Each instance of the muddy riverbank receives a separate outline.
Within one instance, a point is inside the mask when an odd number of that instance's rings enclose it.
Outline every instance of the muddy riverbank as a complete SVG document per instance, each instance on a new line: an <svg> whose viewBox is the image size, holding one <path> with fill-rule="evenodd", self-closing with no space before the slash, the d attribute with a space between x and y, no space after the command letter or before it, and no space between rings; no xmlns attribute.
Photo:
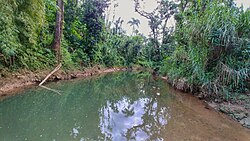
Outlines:
<svg viewBox="0 0 250 141"><path fill-rule="evenodd" d="M201 100L205 102L205 107L209 109L210 108L212 108L219 112L223 113L227 115L232 119L238 122L243 126L250 129L250 94L240 94L233 100L224 101L219 99L213 98L207 98L201 93L192 94L197 97ZM168 79L168 77L162 77L162 79L166 80L168 83L172 85L175 89L186 92L189 91L190 86L187 84L185 79L181 79L173 81L173 82Z"/></svg>
<svg viewBox="0 0 250 141"><path fill-rule="evenodd" d="M23 70L23 71L13 73L1 78L0 81L0 97L1 99L14 95L15 93L32 86L37 85L51 72L47 70L45 71L41 71L37 72L27 71ZM124 68L104 68L97 66L94 67L85 69L86 70L59 70L50 77L46 82L56 81L61 80L67 80L84 77L101 74L112 72L120 71L124 71L128 69Z"/></svg>

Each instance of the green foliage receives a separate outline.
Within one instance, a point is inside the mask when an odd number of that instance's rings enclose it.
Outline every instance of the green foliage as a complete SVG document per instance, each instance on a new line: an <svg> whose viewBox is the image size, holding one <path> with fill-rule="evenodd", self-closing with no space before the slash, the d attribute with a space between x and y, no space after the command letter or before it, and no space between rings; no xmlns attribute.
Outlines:
<svg viewBox="0 0 250 141"><path fill-rule="evenodd" d="M126 66L130 67L136 64L148 67L152 66L151 60L153 56L150 45L142 35L138 34L135 36L127 36L121 27L123 20L120 18L116 23L116 28L114 33L110 26L105 28L104 18L104 11L109 5L109 0L100 1L92 0L81 1L69 0L65 0L63 37L61 45L61 57L64 68L69 69L73 67L87 67L95 64L104 65L109 67L116 66ZM35 70L37 69L46 68L55 64L55 55L51 49L54 38L56 15L57 8L56 4L56 0L24 0L20 1L14 0L10 0L6 2L1 0L0 30L1 34L0 37L0 67L3 68L7 67L12 68L25 68ZM138 26L139 22L138 20L134 19L134 24Z"/></svg>
<svg viewBox="0 0 250 141"><path fill-rule="evenodd" d="M18 35L18 31L16 26L15 23L14 11L17 7L17 5L15 1L8 1L8 2L1 0L0 3L0 46L0 62L1 66L10 67L15 62L12 62L14 57L16 54L16 52L17 48L21 46L19 42L19 40L17 36Z"/></svg>
<svg viewBox="0 0 250 141"><path fill-rule="evenodd" d="M124 58L118 54L118 49L121 44L123 41L122 37L117 35L113 35L109 34L106 39L103 43L99 44L99 48L101 48L101 52L102 58L101 62L108 67L117 66L122 66L124 63Z"/></svg>
<svg viewBox="0 0 250 141"><path fill-rule="evenodd" d="M30 0L20 1L12 0L10 1L1 1L0 5L2 5L0 14L0 26L1 30L0 41L0 53L3 58L4 59L0 59L0 65L7 67L24 67L29 69L33 69L44 68L54 62L50 59L54 56L45 48L41 48L43 47L39 45L43 42L48 42L43 40L42 36L44 35L43 26L46 22L44 9L45 5L44 1L38 0Z"/></svg>
<svg viewBox="0 0 250 141"><path fill-rule="evenodd" d="M72 55L68 52L68 46L69 46L66 40L64 39L63 38L61 46L61 50L60 53L61 51L62 61L61 59L62 63L62 64L65 69L69 69L73 67L74 65L74 63L72 59Z"/></svg>
<svg viewBox="0 0 250 141"><path fill-rule="evenodd" d="M95 52L98 52L97 43L101 41L102 39L102 33L104 25L104 18L103 16L105 8L109 7L108 6L108 1L106 0L102 1L90 0L86 0L82 7L84 11L80 20L80 21L85 23L86 24L86 28L87 30L86 35L84 39L84 43L85 47L84 50L88 55L91 61L94 61L95 59Z"/></svg>
<svg viewBox="0 0 250 141"><path fill-rule="evenodd" d="M103 42L99 44L100 52L101 53L100 55L101 61L98 62L103 62L106 66L110 67L111 66L126 66L130 67L134 64L139 64L139 61L143 54L142 49L144 48L143 43L144 41L142 37L140 36L135 36L117 35L107 34L106 36L106 40Z"/></svg>
<svg viewBox="0 0 250 141"><path fill-rule="evenodd" d="M92 64L97 63L102 60L100 51L101 51L100 45L103 41L104 23L104 18L103 16L104 10L108 5L108 1L102 1L88 0L81 3L76 1L68 0L65 7L65 25L64 36L67 41L69 46L68 51L73 54L73 60L79 63L84 66L88 66Z"/></svg>
<svg viewBox="0 0 250 141"><path fill-rule="evenodd" d="M238 8L234 6L234 4L227 1L221 2L216 1L212 3L208 1L202 5L194 5L188 8L186 11L179 13L177 27L174 36L176 40L175 49L171 55L165 59L165 63L161 70L169 75L172 80L182 78L187 78L191 86L199 86L200 90L206 93L215 94L218 96L223 96L222 94L227 91L227 93L240 92L245 92L246 90L247 79L249 76L249 53L245 54L249 51L250 38L249 34L250 24L249 18L250 14L249 11L244 11L243 8Z"/></svg>

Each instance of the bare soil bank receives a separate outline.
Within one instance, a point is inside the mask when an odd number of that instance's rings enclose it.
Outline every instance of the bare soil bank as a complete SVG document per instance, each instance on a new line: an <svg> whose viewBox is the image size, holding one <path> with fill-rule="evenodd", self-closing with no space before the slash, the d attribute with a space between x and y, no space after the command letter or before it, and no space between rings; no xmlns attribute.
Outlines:
<svg viewBox="0 0 250 141"><path fill-rule="evenodd" d="M49 71L34 72L28 71L22 71L22 72L10 74L10 75L6 77L0 78L0 98L2 99L9 96L14 95L15 93L20 91L26 88L32 86L37 85L51 72ZM67 80L72 79L89 76L106 73L120 71L124 71L127 69L123 68L102 68L98 66L90 68L83 70L85 71L75 70L66 71L64 70L60 70L53 74L47 81L48 82L62 80Z"/></svg>

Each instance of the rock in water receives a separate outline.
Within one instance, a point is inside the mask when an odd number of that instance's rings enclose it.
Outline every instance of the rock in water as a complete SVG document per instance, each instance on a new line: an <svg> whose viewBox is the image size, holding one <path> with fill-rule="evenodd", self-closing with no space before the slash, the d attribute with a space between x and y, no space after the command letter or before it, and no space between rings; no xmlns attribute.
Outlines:
<svg viewBox="0 0 250 141"><path fill-rule="evenodd" d="M250 117L248 117L243 119L239 122L243 125L243 126L249 128L250 130Z"/></svg>

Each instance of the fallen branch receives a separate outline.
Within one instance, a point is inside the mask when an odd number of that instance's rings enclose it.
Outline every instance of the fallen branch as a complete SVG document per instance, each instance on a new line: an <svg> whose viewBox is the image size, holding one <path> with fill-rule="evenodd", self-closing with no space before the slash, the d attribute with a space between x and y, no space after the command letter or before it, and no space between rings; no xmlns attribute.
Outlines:
<svg viewBox="0 0 250 141"><path fill-rule="evenodd" d="M45 78L39 85L41 87L56 93L60 95L62 94L57 90L49 88L45 86L43 86L43 85L49 77L61 68L62 64L60 63L53 71L48 74Z"/></svg>
<svg viewBox="0 0 250 141"><path fill-rule="evenodd" d="M61 62L51 73L47 75L45 79L38 85L40 86L44 84L42 83L45 83L48 78L57 71L59 70L62 65Z"/></svg>

